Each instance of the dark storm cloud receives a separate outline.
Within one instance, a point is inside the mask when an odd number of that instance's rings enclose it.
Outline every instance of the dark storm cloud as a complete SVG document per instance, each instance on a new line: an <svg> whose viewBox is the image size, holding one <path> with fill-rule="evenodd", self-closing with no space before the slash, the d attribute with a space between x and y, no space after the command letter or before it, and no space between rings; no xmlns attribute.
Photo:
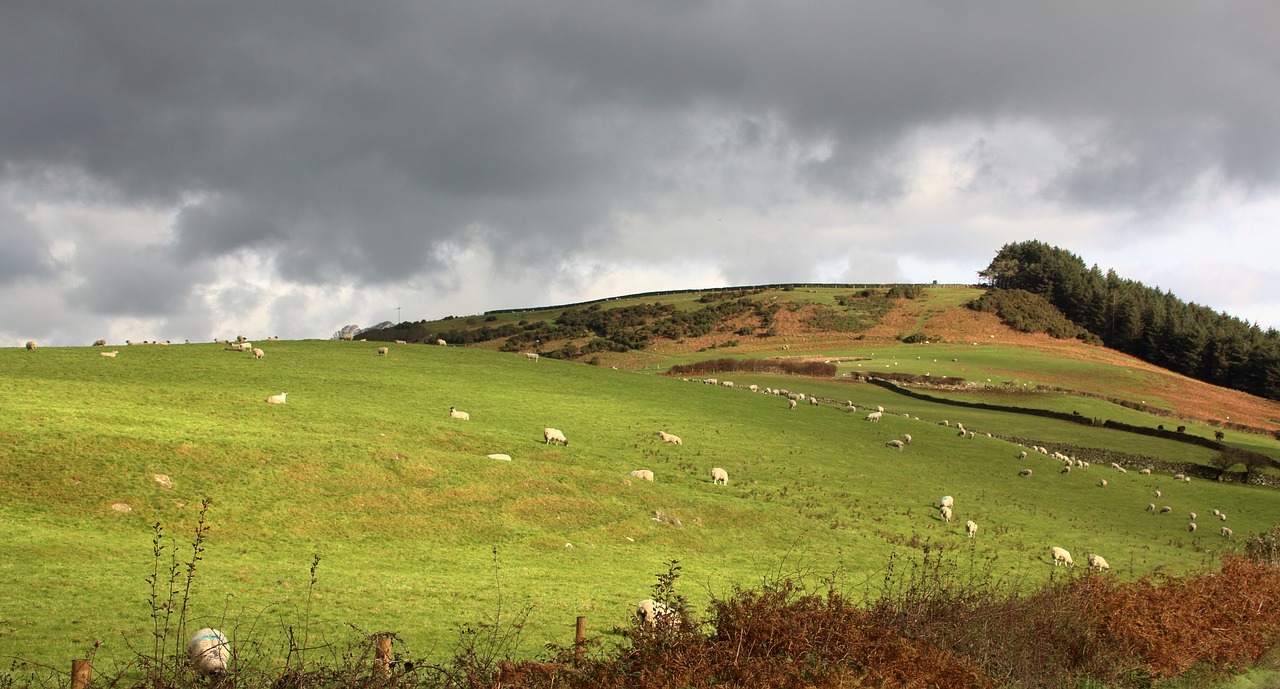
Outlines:
<svg viewBox="0 0 1280 689"><path fill-rule="evenodd" d="M182 311L189 303L194 289L212 278L212 272L202 264L187 264L174 260L167 248L155 245L138 247L105 240L88 240L78 251L72 262L74 273L82 283L67 291L67 301L74 309L101 315L140 317L161 317Z"/></svg>
<svg viewBox="0 0 1280 689"><path fill-rule="evenodd" d="M52 275L56 269L48 240L27 223L23 217L0 202L0 286L29 278L40 278Z"/></svg>
<svg viewBox="0 0 1280 689"><path fill-rule="evenodd" d="M502 275L539 269L548 277L577 257L607 263L613 246L656 263L671 246L635 251L617 218L643 215L654 225L725 207L760 213L817 201L840 204L844 213L888 208L918 190L911 148L915 132L967 123L996 137L1006 123L1033 122L1067 152L1032 191L1066 209L1141 211L1165 207L1208 178L1247 190L1272 191L1280 178L1280 53L1274 35L1280 4L1260 0L1223 4L1170 3L866 2L338 2L64 2L9 0L0 4L0 183L30 184L33 169L86 177L95 192L125 207L174 209L171 246L147 248L175 295L160 295L82 254L76 263L86 285L74 295L111 311L124 295L142 313L178 308L195 284L183 268L248 254L264 257L278 276L301 284L390 284L420 277L442 286L459 253L478 246ZM744 229L739 244L685 234L669 245L716 246L713 260L737 280L800 278L813 253L782 246L770 260L756 256L751 229ZM969 183L1027 193L1018 171L1002 165L1010 149L961 140L953 148L981 153ZM51 240L19 237L0 263L38 271Z"/></svg>

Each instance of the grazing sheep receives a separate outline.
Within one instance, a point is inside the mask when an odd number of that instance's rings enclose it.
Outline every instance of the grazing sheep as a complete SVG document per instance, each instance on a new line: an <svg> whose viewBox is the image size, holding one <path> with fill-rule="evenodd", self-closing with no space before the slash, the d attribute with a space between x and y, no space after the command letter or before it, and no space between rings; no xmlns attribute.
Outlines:
<svg viewBox="0 0 1280 689"><path fill-rule="evenodd" d="M883 413L878 411L869 413L865 418L865 420L873 422L878 422L882 417Z"/></svg>
<svg viewBox="0 0 1280 689"><path fill-rule="evenodd" d="M191 665L203 676L221 676L227 673L230 656L230 646L224 634L218 630L210 628L202 628L195 633L188 642L186 651Z"/></svg>
<svg viewBox="0 0 1280 689"><path fill-rule="evenodd" d="M1069 464L1064 464L1064 465L1061 470L1060 473L1065 474L1070 473L1072 466L1072 465L1068 463Z"/></svg>
<svg viewBox="0 0 1280 689"><path fill-rule="evenodd" d="M1021 459L1026 459L1028 455L1028 453L1024 450L1019 453L1018 458L1018 459L1023 460Z"/></svg>
<svg viewBox="0 0 1280 689"><path fill-rule="evenodd" d="M1162 496L1162 491L1158 490L1156 490L1154 494L1156 498L1161 498Z"/></svg>
<svg viewBox="0 0 1280 689"><path fill-rule="evenodd" d="M549 445L555 442L567 447L568 441L566 437L561 430L547 427L549 428L544 428L544 436L545 444Z"/></svg>
<svg viewBox="0 0 1280 689"><path fill-rule="evenodd" d="M396 340L395 339L394 344L401 345L407 345L408 343L407 341L403 340Z"/></svg>
<svg viewBox="0 0 1280 689"><path fill-rule="evenodd" d="M912 442L912 436L909 434L904 434L904 435L903 439L904 443L909 444Z"/></svg>
<svg viewBox="0 0 1280 689"><path fill-rule="evenodd" d="M107 344L105 339L101 339L94 341L94 342L92 346L104 346Z"/></svg>
<svg viewBox="0 0 1280 689"><path fill-rule="evenodd" d="M1197 513L1195 512L1191 512L1190 511L1189 516L1190 521L1195 521L1197 517Z"/></svg>
<svg viewBox="0 0 1280 689"><path fill-rule="evenodd" d="M384 346L377 349L377 354L380 356L387 356L389 353L389 348Z"/></svg>
<svg viewBox="0 0 1280 689"><path fill-rule="evenodd" d="M1178 473L1173 476L1174 481L1182 481L1185 477L1186 476L1182 473Z"/></svg>
<svg viewBox="0 0 1280 689"><path fill-rule="evenodd" d="M939 509L940 518L944 521L948 523L952 522L953 511L951 506L943 505Z"/></svg>
<svg viewBox="0 0 1280 689"><path fill-rule="evenodd" d="M635 470L629 473L631 477L648 481L654 481L654 473L650 470Z"/></svg>
<svg viewBox="0 0 1280 689"><path fill-rule="evenodd" d="M259 348L252 348L252 354L255 359L262 359L264 355L264 351Z"/></svg>
<svg viewBox="0 0 1280 689"><path fill-rule="evenodd" d="M1226 527L1222 527L1221 532L1222 537L1230 538L1234 532L1230 528Z"/></svg>
<svg viewBox="0 0 1280 689"><path fill-rule="evenodd" d="M1123 474L1127 474L1127 470L1123 467L1117 463L1113 462L1111 465L1117 472Z"/></svg>
<svg viewBox="0 0 1280 689"><path fill-rule="evenodd" d="M1103 556L1093 554L1089 554L1087 560L1090 568L1093 568L1096 572L1101 572L1104 570L1109 570L1109 565Z"/></svg>
<svg viewBox="0 0 1280 689"><path fill-rule="evenodd" d="M952 496L948 495L942 497L939 503L939 506L952 507L954 506L954 500Z"/></svg>
<svg viewBox="0 0 1280 689"><path fill-rule="evenodd" d="M1188 526L1188 530L1191 532L1195 532L1198 528L1196 523L1195 522L1191 522Z"/></svg>
<svg viewBox="0 0 1280 689"><path fill-rule="evenodd" d="M1165 505L1160 508L1159 512L1162 514L1171 513L1173 509L1169 506Z"/></svg>
<svg viewBox="0 0 1280 689"><path fill-rule="evenodd" d="M270 404L285 404L286 402L287 393L283 392L278 395L273 395L266 398L266 402Z"/></svg>
<svg viewBox="0 0 1280 689"><path fill-rule="evenodd" d="M528 360L535 362L539 361L539 354L535 352L525 352L524 355Z"/></svg>
<svg viewBox="0 0 1280 689"><path fill-rule="evenodd" d="M37 349L38 345L37 341L32 340L25 343L25 346L28 351L31 351Z"/></svg>
<svg viewBox="0 0 1280 689"><path fill-rule="evenodd" d="M1146 511L1150 512L1154 512L1156 508L1156 507L1153 503L1149 503L1146 508Z"/></svg>
<svg viewBox="0 0 1280 689"><path fill-rule="evenodd" d="M118 355L118 350L114 350L110 352L99 352L99 356L104 357L114 358Z"/></svg>
<svg viewBox="0 0 1280 689"><path fill-rule="evenodd" d="M975 538L978 529L978 525L972 520L967 520L965 524L966 531L968 538Z"/></svg>
<svg viewBox="0 0 1280 689"><path fill-rule="evenodd" d="M1106 479L1101 479L1099 482L1099 486L1101 487L1105 487L1109 484L1108 483Z"/></svg>
<svg viewBox="0 0 1280 689"><path fill-rule="evenodd" d="M1030 468L1023 468L1019 473L1020 476L1025 477L1031 477L1033 473Z"/></svg>
<svg viewBox="0 0 1280 689"><path fill-rule="evenodd" d="M458 410L451 405L448 417L453 419L468 420L470 419L469 413L464 411Z"/></svg>
<svg viewBox="0 0 1280 689"><path fill-rule="evenodd" d="M886 442L886 446L889 447L894 448L900 451L904 448L904 441L896 439L892 439Z"/></svg>
<svg viewBox="0 0 1280 689"><path fill-rule="evenodd" d="M1214 509L1213 508L1212 513L1215 517L1220 515L1221 514L1219 510L1218 509Z"/></svg>
<svg viewBox="0 0 1280 689"><path fill-rule="evenodd" d="M1227 520L1227 516L1224 512L1220 512L1219 511L1218 516L1221 521L1225 521Z"/></svg>
<svg viewBox="0 0 1280 689"><path fill-rule="evenodd" d="M679 627L679 619L668 606L650 599L639 601L636 608L636 619L639 624L652 628L661 623Z"/></svg>
<svg viewBox="0 0 1280 689"><path fill-rule="evenodd" d="M789 409L792 410L796 409L797 405L797 400L793 398L789 400Z"/></svg>
<svg viewBox="0 0 1280 689"><path fill-rule="evenodd" d="M727 471L719 467L712 468L711 475L713 480L713 484L722 484L727 485L729 479Z"/></svg>
<svg viewBox="0 0 1280 689"><path fill-rule="evenodd" d="M436 344L439 346L446 346L447 344L445 340L443 339L437 339Z"/></svg>
<svg viewBox="0 0 1280 689"><path fill-rule="evenodd" d="M1051 553L1055 567L1064 564L1073 567L1074 563L1071 554L1066 550L1060 547L1055 546L1051 548Z"/></svg>
<svg viewBox="0 0 1280 689"><path fill-rule="evenodd" d="M1142 468L1144 469L1140 469L1138 473L1141 475L1150 475L1153 471L1149 468Z"/></svg>
<svg viewBox="0 0 1280 689"><path fill-rule="evenodd" d="M657 434L664 443L669 443L675 445L682 445L682 441L681 438L675 435L667 433L663 431L658 431Z"/></svg>

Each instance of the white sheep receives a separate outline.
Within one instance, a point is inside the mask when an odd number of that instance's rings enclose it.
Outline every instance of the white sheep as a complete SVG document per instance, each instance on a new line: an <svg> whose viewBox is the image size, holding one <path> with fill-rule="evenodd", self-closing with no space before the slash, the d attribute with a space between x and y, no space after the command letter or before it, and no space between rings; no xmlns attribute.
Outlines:
<svg viewBox="0 0 1280 689"><path fill-rule="evenodd" d="M954 500L952 496L946 495L941 498L939 504L940 507L944 506L949 507L954 507Z"/></svg>
<svg viewBox="0 0 1280 689"><path fill-rule="evenodd" d="M1166 505L1160 508L1159 512L1162 514L1170 513L1172 512L1172 508L1170 506Z"/></svg>
<svg viewBox="0 0 1280 689"><path fill-rule="evenodd" d="M1019 471L1019 475L1023 477L1030 477L1034 474L1030 468L1025 468Z"/></svg>
<svg viewBox="0 0 1280 689"><path fill-rule="evenodd" d="M714 467L711 472L711 475L713 480L713 484L722 484L727 485L729 480L727 471L719 467Z"/></svg>
<svg viewBox="0 0 1280 689"><path fill-rule="evenodd" d="M886 446L889 447L894 448L900 451L904 448L904 441L897 439L892 439L886 442Z"/></svg>
<svg viewBox="0 0 1280 689"><path fill-rule="evenodd" d="M1146 511L1150 512L1154 512L1156 508L1156 506L1152 503L1148 503L1147 508L1146 506Z"/></svg>
<svg viewBox="0 0 1280 689"><path fill-rule="evenodd" d="M681 438L675 435L667 433L663 431L658 431L657 434L664 443L669 443L675 445L682 445L682 441Z"/></svg>
<svg viewBox="0 0 1280 689"><path fill-rule="evenodd" d="M524 355L528 360L535 362L539 361L539 354L535 352L525 352Z"/></svg>
<svg viewBox="0 0 1280 689"><path fill-rule="evenodd" d="M1018 458L1018 459L1022 460L1027 458L1028 454L1025 450L1019 453Z"/></svg>
<svg viewBox="0 0 1280 689"><path fill-rule="evenodd" d="M883 413L879 411L868 413L868 415L865 418L866 421L879 422L883 415Z"/></svg>
<svg viewBox="0 0 1280 689"><path fill-rule="evenodd" d="M1094 554L1089 554L1087 559L1089 566L1098 572L1111 569L1104 557Z"/></svg>
<svg viewBox="0 0 1280 689"><path fill-rule="evenodd" d="M1139 474L1142 475L1150 475L1153 471L1149 468L1144 468L1139 470Z"/></svg>
<svg viewBox="0 0 1280 689"><path fill-rule="evenodd" d="M797 405L797 400L793 398L789 400L789 409L792 410L796 409Z"/></svg>
<svg viewBox="0 0 1280 689"><path fill-rule="evenodd" d="M186 650L189 660L194 668L201 674L205 676L221 676L226 674L230 660L230 646L224 634L218 630L210 628L202 628L195 633L188 642Z"/></svg>
<svg viewBox="0 0 1280 689"><path fill-rule="evenodd" d="M453 419L468 420L470 419L469 413L464 411L458 410L451 405L448 417Z"/></svg>
<svg viewBox="0 0 1280 689"><path fill-rule="evenodd" d="M1162 498L1162 491L1158 490L1154 491L1154 496L1158 498Z"/></svg>
<svg viewBox="0 0 1280 689"><path fill-rule="evenodd" d="M1218 516L1221 521L1225 521L1227 520L1227 516L1224 512L1220 512L1219 511Z"/></svg>
<svg viewBox="0 0 1280 689"><path fill-rule="evenodd" d="M1234 532L1230 528L1226 527L1222 527L1221 532L1222 537L1230 538Z"/></svg>
<svg viewBox="0 0 1280 689"><path fill-rule="evenodd" d="M1101 479L1099 482L1099 486L1101 487L1105 487L1109 484L1108 483L1106 479Z"/></svg>
<svg viewBox="0 0 1280 689"><path fill-rule="evenodd" d="M1068 550L1055 546L1051 548L1051 553L1055 567L1064 564L1073 567L1074 563L1071 555Z"/></svg>
<svg viewBox="0 0 1280 689"><path fill-rule="evenodd" d="M114 350L110 352L99 352L99 356L104 357L114 358L118 355L118 350Z"/></svg>
<svg viewBox="0 0 1280 689"><path fill-rule="evenodd" d="M912 441L912 436L909 434L904 434L903 440L906 444L910 444Z"/></svg>
<svg viewBox="0 0 1280 689"><path fill-rule="evenodd" d="M264 356L264 351L259 348L252 348L252 354L255 359L262 359Z"/></svg>
<svg viewBox="0 0 1280 689"><path fill-rule="evenodd" d="M401 345L407 345L408 343L407 341L403 340L396 340L395 339L394 344Z"/></svg>
<svg viewBox="0 0 1280 689"><path fill-rule="evenodd" d="M650 599L640 601L637 605L635 614L638 623L651 628L656 627L660 622L678 627L679 620L668 606Z"/></svg>
<svg viewBox="0 0 1280 689"><path fill-rule="evenodd" d="M1195 521L1197 518L1197 513L1195 512L1191 512L1190 511L1189 516L1190 521Z"/></svg>
<svg viewBox="0 0 1280 689"><path fill-rule="evenodd" d="M1212 509L1212 514L1216 517L1220 515L1220 510L1216 509Z"/></svg>
<svg viewBox="0 0 1280 689"><path fill-rule="evenodd" d="M384 346L378 348L377 353L380 356L387 356L389 353L389 348Z"/></svg>
<svg viewBox="0 0 1280 689"><path fill-rule="evenodd" d="M25 343L25 346L28 351L31 351L37 349L38 345L37 341L32 340Z"/></svg>
<svg viewBox="0 0 1280 689"><path fill-rule="evenodd" d="M436 344L439 346L446 346L447 344L445 340L443 339L437 339Z"/></svg>
<svg viewBox="0 0 1280 689"><path fill-rule="evenodd" d="M978 525L972 520L967 520L965 524L966 533L969 538L975 538L978 529Z"/></svg>
<svg viewBox="0 0 1280 689"><path fill-rule="evenodd" d="M629 473L631 477L648 481L654 481L654 473L650 470L635 470Z"/></svg>
<svg viewBox="0 0 1280 689"><path fill-rule="evenodd" d="M939 509L940 518L944 521L948 523L952 522L953 511L951 506L943 505Z"/></svg>
<svg viewBox="0 0 1280 689"><path fill-rule="evenodd" d="M1198 528L1196 523L1195 522L1191 522L1188 526L1188 530L1191 532L1195 532Z"/></svg>
<svg viewBox="0 0 1280 689"><path fill-rule="evenodd" d="M266 402L270 404L285 404L286 402L287 392L283 392L278 395L273 395L266 398Z"/></svg>
<svg viewBox="0 0 1280 689"><path fill-rule="evenodd" d="M557 428L544 428L544 436L545 444L549 445L555 442L567 447L568 441L566 437L562 431L558 429Z"/></svg>

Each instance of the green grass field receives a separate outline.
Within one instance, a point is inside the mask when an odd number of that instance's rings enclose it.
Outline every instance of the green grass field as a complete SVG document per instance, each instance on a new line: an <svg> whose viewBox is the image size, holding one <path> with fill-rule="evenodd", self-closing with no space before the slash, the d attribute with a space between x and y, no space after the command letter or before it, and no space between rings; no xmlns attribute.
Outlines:
<svg viewBox="0 0 1280 689"><path fill-rule="evenodd" d="M393 345L390 357L376 356L377 342L263 342L263 361L212 344L123 347L115 360L87 348L0 349L0 626L0 656L61 667L98 641L106 642L98 657L122 660L150 645L149 575L156 524L180 561L187 557L201 499L209 499L207 547L197 567L190 628L209 623L262 642L267 655L289 627L307 630L312 645L368 632L395 631L416 657L447 656L460 626L529 611L520 648L532 656L546 643L571 643L575 616L586 615L591 637L624 625L671 559L683 567L679 590L700 610L710 598L781 573L839 577L854 589L879 582L889 558L927 543L989 562L1011 581L1037 585L1052 573L1049 546L1068 547L1082 566L1087 552L1104 553L1118 578L1183 572L1211 565L1280 518L1275 490L1091 468L1060 475L1057 462L1037 455L1019 462L1017 445L985 437L960 440L941 418L983 431L1195 461L1207 459L1204 448L1027 416L968 410L905 398L871 385L734 375L739 386L755 382L891 410L879 424L830 406L787 408L786 399L652 375L474 349ZM944 493L956 497L955 523L941 523L934 507ZM1224 540L1209 511L1226 511L1237 537ZM568 448L543 444L545 425L565 430ZM1080 400L1082 413L1107 417L1115 404ZM906 432L915 439L902 453L884 446ZM730 485L711 485L712 466L728 469ZM662 445L658 429L681 435L684 446ZM654 483L628 479L629 471L653 469ZM1173 506L1172 516L1144 512L1148 502ZM976 542L963 537L966 518L980 523ZM471 414L470 422L446 418L451 404ZM1200 512L1200 531L1187 533L1187 512ZM287 405L267 405L265 397L288 391ZM488 459L490 453L509 453L511 462ZM319 555L314 587L308 569Z"/></svg>

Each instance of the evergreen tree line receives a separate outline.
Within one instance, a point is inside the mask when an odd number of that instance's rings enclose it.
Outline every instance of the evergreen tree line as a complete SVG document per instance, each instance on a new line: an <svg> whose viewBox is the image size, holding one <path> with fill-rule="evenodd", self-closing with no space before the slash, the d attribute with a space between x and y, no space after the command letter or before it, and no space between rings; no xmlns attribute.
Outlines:
<svg viewBox="0 0 1280 689"><path fill-rule="evenodd" d="M1200 305L1184 302L1170 293L1119 277L1112 269L1103 274L1096 265L1087 268L1083 260L1069 252L1036 240L1004 245L988 267L978 273L995 290L1023 290L1042 296L1087 333L1075 336L1088 340L1092 334L1106 346L1201 381L1280 401L1280 334L1273 328L1266 329Z"/></svg>

